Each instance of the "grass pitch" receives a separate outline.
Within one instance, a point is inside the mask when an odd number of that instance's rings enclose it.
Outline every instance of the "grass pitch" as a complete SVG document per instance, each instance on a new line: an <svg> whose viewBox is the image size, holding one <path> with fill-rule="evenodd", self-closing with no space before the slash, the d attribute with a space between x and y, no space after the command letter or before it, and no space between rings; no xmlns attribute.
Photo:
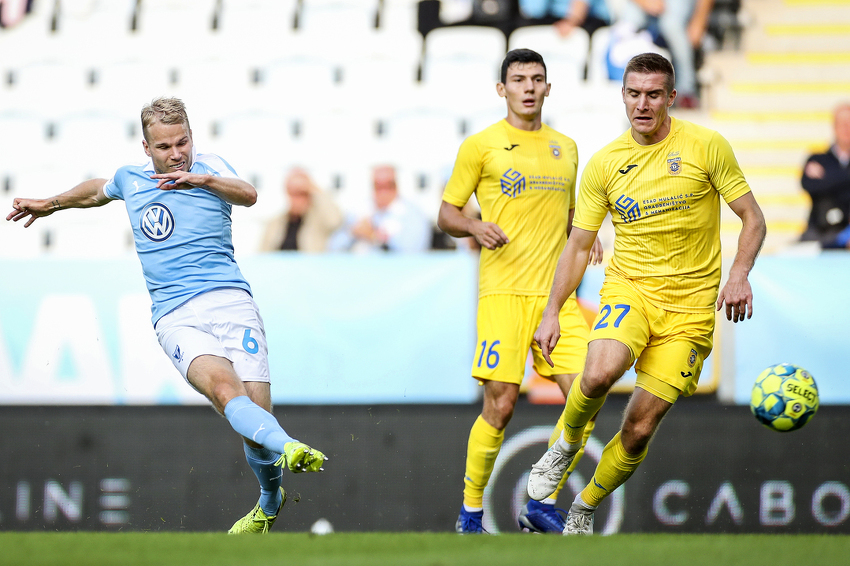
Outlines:
<svg viewBox="0 0 850 566"><path fill-rule="evenodd" d="M537 564L589 566L655 566L664 565L715 566L749 565L789 566L812 565L824 566L848 564L850 560L850 537L842 535L623 535L574 538L520 534L492 536L461 536L445 533L337 533L323 536L284 533L237 537L214 533L6 533L0 533L0 565L31 566L54 565L70 566L111 565L129 566L154 565L245 565L352 566L356 565L483 566Z"/></svg>

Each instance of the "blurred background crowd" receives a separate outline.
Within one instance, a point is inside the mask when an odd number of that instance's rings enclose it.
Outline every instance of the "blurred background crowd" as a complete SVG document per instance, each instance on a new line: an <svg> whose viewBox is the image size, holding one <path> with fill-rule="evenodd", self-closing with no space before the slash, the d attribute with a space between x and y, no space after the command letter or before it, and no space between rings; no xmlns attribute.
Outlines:
<svg viewBox="0 0 850 566"><path fill-rule="evenodd" d="M408 252L475 247L440 234L433 223L460 141L505 116L504 103L494 92L499 62L509 48L526 47L539 51L547 62L552 93L544 108L544 121L577 141L581 168L593 153L628 127L619 92L623 65L633 54L651 50L670 56L677 70L677 114L716 129L730 140L768 220L767 253L806 253L848 246L850 207L850 110L849 106L850 29L850 4L802 0L2 0L0 10L0 193L8 203L16 196L51 195L91 176L110 177L118 166L143 159L137 115L141 105L159 95L175 95L186 102L197 148L219 154L260 191L260 206L234 211L234 239L238 255L272 250ZM98 215L72 213L24 231L0 225L2 257L111 257L132 253L132 241L120 207ZM723 237L727 251L733 249L738 220L724 212ZM612 234L603 232L603 244L610 249Z"/></svg>

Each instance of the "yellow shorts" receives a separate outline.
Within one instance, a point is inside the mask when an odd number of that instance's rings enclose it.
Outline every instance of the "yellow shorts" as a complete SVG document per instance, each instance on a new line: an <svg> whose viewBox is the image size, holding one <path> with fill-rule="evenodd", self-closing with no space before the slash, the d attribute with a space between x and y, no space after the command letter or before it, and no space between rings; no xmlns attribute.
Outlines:
<svg viewBox="0 0 850 566"><path fill-rule="evenodd" d="M529 347L532 351L534 369L543 377L580 372L584 365L587 347L588 327L574 296L569 298L560 312L561 337L551 357L556 367L550 367L543 358L539 348L532 338L539 325L548 296L488 295L479 299L477 321L477 344L472 366L472 376L477 379L522 384Z"/></svg>
<svg viewBox="0 0 850 566"><path fill-rule="evenodd" d="M715 320L715 312L684 313L665 310L647 302L635 287L623 279L607 277L601 291L600 310L592 326L589 340L604 339L614 339L626 345L631 351L637 373L637 385L661 398L673 403L680 394L691 395L696 389L704 361L712 351Z"/></svg>

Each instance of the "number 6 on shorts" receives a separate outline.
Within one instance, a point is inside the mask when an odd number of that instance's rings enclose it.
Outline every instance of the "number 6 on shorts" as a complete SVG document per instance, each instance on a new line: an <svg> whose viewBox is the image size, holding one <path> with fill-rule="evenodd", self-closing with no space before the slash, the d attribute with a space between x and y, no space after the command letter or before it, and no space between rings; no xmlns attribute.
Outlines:
<svg viewBox="0 0 850 566"><path fill-rule="evenodd" d="M256 339L250 336L251 328L246 328L244 332L243 340L242 345L246 352L250 354L256 354L259 350L259 345Z"/></svg>

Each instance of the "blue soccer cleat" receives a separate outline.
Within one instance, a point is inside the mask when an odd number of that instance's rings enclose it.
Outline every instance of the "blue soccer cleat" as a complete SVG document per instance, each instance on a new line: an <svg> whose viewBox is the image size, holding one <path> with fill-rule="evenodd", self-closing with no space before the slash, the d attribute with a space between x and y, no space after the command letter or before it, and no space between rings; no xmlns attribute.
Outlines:
<svg viewBox="0 0 850 566"><path fill-rule="evenodd" d="M561 534L565 526L566 511L559 508L555 508L553 504L546 504L531 499L521 510L518 519L518 523L521 530L525 532L540 533L552 533Z"/></svg>
<svg viewBox="0 0 850 566"><path fill-rule="evenodd" d="M462 534L482 534L487 532L482 527L483 511L469 512L462 506L460 513L457 520L455 528L457 533Z"/></svg>

